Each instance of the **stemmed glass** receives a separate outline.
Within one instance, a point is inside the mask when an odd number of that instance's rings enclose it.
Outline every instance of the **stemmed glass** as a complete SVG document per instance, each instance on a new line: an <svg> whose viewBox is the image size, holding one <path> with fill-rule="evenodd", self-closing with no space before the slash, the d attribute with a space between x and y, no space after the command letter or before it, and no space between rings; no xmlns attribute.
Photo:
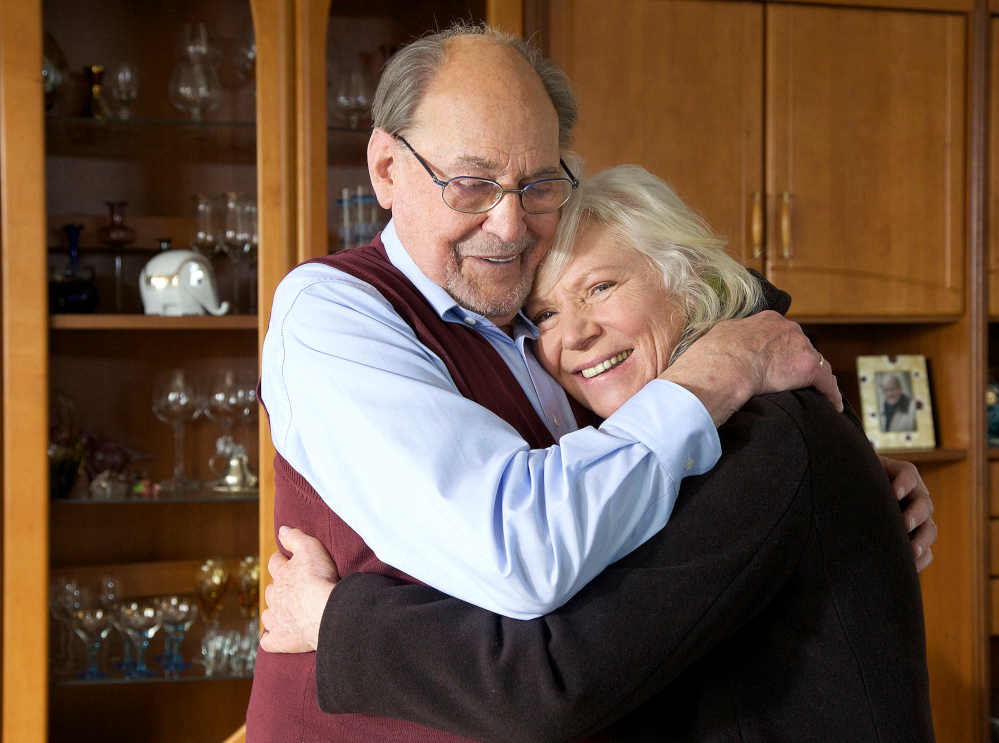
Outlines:
<svg viewBox="0 0 999 743"><path fill-rule="evenodd" d="M229 571L223 560L216 558L210 558L200 565L195 574L195 589L201 608L202 617L208 626L207 638L211 639L217 634L220 615L229 579Z"/></svg>
<svg viewBox="0 0 999 743"><path fill-rule="evenodd" d="M184 637L198 616L198 605L192 602L188 597L178 596L170 596L160 600L160 608L163 628L166 635L166 641L163 666L165 671L171 673L177 673L190 668L190 664L184 662L181 650Z"/></svg>
<svg viewBox="0 0 999 743"><path fill-rule="evenodd" d="M84 607L88 602L87 590L79 586L75 580L64 578L57 578L49 588L49 610L53 618L60 624L62 629L59 633L59 652L58 656L62 662L61 668L57 669L62 676L71 673L72 665L73 644L72 639L73 632L72 617L74 612Z"/></svg>
<svg viewBox="0 0 999 743"><path fill-rule="evenodd" d="M153 412L161 421L172 424L175 441L175 456L173 478L161 483L162 490L178 494L197 488L199 484L185 475L184 452L185 436L184 423L196 419L202 409L196 390L196 386L189 373L179 369L162 371L157 377L153 395Z"/></svg>
<svg viewBox="0 0 999 743"><path fill-rule="evenodd" d="M223 250L229 259L232 273L232 306L236 312L239 308L239 287L238 264L243 257L247 246L252 242L251 237L252 233L249 214L246 207L247 198L238 192L227 192L225 196L224 213Z"/></svg>
<svg viewBox="0 0 999 743"><path fill-rule="evenodd" d="M256 390L258 378L255 372L240 371L236 376L236 396L237 402L234 407L237 419L243 428L243 438L247 441L249 425L258 420L259 409Z"/></svg>
<svg viewBox="0 0 999 743"><path fill-rule="evenodd" d="M236 572L236 576L238 591L238 599L241 613L247 621L246 634L256 637L258 631L257 626L259 611L259 590L260 568L258 556L246 556L239 562Z"/></svg>
<svg viewBox="0 0 999 743"><path fill-rule="evenodd" d="M238 390L236 384L236 372L232 370L222 370L217 373L212 380L211 386L206 400L205 413L209 419L220 424L223 436L228 443L232 444L232 428L237 412L239 401Z"/></svg>
<svg viewBox="0 0 999 743"><path fill-rule="evenodd" d="M244 214L246 221L247 233L247 241L243 247L243 258L249 272L249 300L247 309L250 314L255 314L257 310L257 257L259 240L258 227L258 214L256 198L248 197L244 200Z"/></svg>
<svg viewBox="0 0 999 743"><path fill-rule="evenodd" d="M145 660L145 653L151 639L161 627L162 619L159 607L154 602L134 601L119 605L119 621L133 642L135 649L135 656L133 668L126 673L131 677L138 678L150 676L154 673L147 668Z"/></svg>
<svg viewBox="0 0 999 743"><path fill-rule="evenodd" d="M88 654L87 667L84 673L78 674L77 678L88 680L94 680L106 677L106 673L100 671L98 664L98 655L102 641L106 639L112 628L111 612L106 608L90 606L76 609L72 612L71 617L72 628L86 645Z"/></svg>
<svg viewBox="0 0 999 743"><path fill-rule="evenodd" d="M361 120L371 103L371 87L365 75L361 71L342 72L339 78L335 101L342 118L346 119L351 129L357 129Z"/></svg>
<svg viewBox="0 0 999 743"><path fill-rule="evenodd" d="M119 634L122 640L123 654L122 661L113 667L117 668L126 668L131 666L131 641L120 627L117 616L118 604L122 595L120 579L111 575L105 575L100 578L98 599L99 605L109 613L111 625Z"/></svg>
<svg viewBox="0 0 999 743"><path fill-rule="evenodd" d="M198 122L202 120L202 114L211 112L219 106L221 99L221 84L209 57L210 50L205 23L186 24L178 40L177 49L178 60L171 78L168 89L170 100L176 108L189 112L193 121Z"/></svg>
<svg viewBox="0 0 999 743"><path fill-rule="evenodd" d="M216 202L213 197L203 194L197 194L192 197L194 202L194 222L191 237L191 247L206 257L210 257L219 251L219 238L216 220L217 210Z"/></svg>
<svg viewBox="0 0 999 743"><path fill-rule="evenodd" d="M136 66L131 63L125 62L118 65L113 69L108 85L112 96L118 104L118 117L124 120L131 119L131 106L138 94L138 72Z"/></svg>

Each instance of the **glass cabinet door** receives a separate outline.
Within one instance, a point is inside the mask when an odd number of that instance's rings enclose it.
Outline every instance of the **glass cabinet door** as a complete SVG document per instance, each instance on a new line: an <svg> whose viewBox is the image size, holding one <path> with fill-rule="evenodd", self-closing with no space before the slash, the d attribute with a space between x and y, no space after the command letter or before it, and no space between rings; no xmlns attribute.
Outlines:
<svg viewBox="0 0 999 743"><path fill-rule="evenodd" d="M45 78L45 160L49 298L50 494L50 741L129 740L221 741L244 722L257 635L258 553L257 258L258 238L255 36L250 4L244 0L139 3L45 0L43 7Z"/></svg>

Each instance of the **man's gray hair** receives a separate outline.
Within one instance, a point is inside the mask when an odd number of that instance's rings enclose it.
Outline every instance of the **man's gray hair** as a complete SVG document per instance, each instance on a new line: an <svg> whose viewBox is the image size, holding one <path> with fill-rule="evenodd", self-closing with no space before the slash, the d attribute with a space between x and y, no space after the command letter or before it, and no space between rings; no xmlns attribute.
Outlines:
<svg viewBox="0 0 999 743"><path fill-rule="evenodd" d="M416 110L433 81L447 60L451 40L465 36L480 36L507 48L523 57L537 73L558 115L560 148L566 148L571 140L573 127L577 118L577 105L571 84L566 75L550 60L544 57L533 43L483 24L461 21L444 30L428 34L410 43L395 54L387 64L378 85L372 104L372 124L396 135L412 126Z"/></svg>
<svg viewBox="0 0 999 743"><path fill-rule="evenodd" d="M546 294L563 274L572 256L575 243L588 230L603 226L619 249L635 251L645 258L660 279L666 296L685 316L684 331L671 356L670 365L698 338L705 334L719 321L744 317L756 312L763 303L761 285L745 268L724 252L726 241L711 230L703 219L684 203L668 184L640 166L624 165L605 170L590 178L583 178L577 191L563 208L553 247L539 266L534 289L535 294Z"/></svg>

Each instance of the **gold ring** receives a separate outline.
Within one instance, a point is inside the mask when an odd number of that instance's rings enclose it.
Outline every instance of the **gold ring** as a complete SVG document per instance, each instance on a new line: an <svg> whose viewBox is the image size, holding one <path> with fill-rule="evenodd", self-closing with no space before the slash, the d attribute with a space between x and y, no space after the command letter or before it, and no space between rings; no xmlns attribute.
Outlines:
<svg viewBox="0 0 999 743"><path fill-rule="evenodd" d="M824 358L822 354L820 352L819 357L819 367L823 366L824 362Z"/></svg>

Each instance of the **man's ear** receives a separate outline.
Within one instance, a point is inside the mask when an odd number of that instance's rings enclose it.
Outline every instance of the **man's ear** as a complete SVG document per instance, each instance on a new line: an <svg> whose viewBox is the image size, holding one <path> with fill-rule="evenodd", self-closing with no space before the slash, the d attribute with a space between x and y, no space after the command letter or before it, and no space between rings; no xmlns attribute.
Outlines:
<svg viewBox="0 0 999 743"><path fill-rule="evenodd" d="M368 143L367 156L369 175L373 189L381 207L387 210L392 208L394 193L393 167L396 150L396 139L387 131L380 127L374 129Z"/></svg>

